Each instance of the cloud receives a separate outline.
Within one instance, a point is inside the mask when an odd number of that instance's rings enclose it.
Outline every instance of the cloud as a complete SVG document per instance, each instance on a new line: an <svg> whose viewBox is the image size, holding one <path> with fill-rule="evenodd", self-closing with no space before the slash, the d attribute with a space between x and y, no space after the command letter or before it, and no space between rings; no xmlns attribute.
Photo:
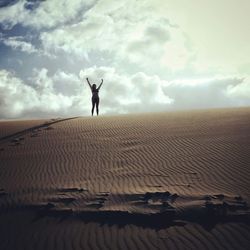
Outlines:
<svg viewBox="0 0 250 250"><path fill-rule="evenodd" d="M16 50L19 50L23 52L27 52L28 54L35 53L36 53L40 51L34 47L31 43L24 41L22 37L8 37L10 38L2 39L4 38L0 39L6 46L8 46Z"/></svg>
<svg viewBox="0 0 250 250"><path fill-rule="evenodd" d="M80 78L88 76L93 80L104 78L104 85L101 90L102 100L105 112L110 113L118 112L119 113L144 112L149 111L160 111L203 108L225 107L244 106L250 105L249 78L243 78L239 76L205 78L184 80L167 81L162 79L155 75L150 76L140 72L130 75L118 73L114 68L102 67L93 67L80 71Z"/></svg>
<svg viewBox="0 0 250 250"><path fill-rule="evenodd" d="M32 75L26 83L12 73L5 70L0 70L0 118L15 118L64 116L83 115L88 115L91 108L91 92L86 82L85 77L89 77L91 82L99 84L101 78L104 78L104 83L100 92L101 106L100 110L102 114L125 113L137 111L158 110L164 110L166 105L170 105L173 100L164 94L161 87L163 81L156 76L151 77L140 72L130 76L118 73L114 68L106 67L92 67L81 71L80 73L81 81L78 76L61 71L56 72L55 74L50 76L48 70L44 68L40 70L34 70Z"/></svg>
<svg viewBox="0 0 250 250"><path fill-rule="evenodd" d="M95 0L70 0L72 1L64 0L35 1L20 0L14 4L10 5L0 8L0 23L7 29L11 29L14 25L18 24L22 24L23 26L27 26L38 29L45 28L52 28L70 21L77 17L77 15L87 8L95 2Z"/></svg>
<svg viewBox="0 0 250 250"><path fill-rule="evenodd" d="M91 92L84 78L89 77L91 83L95 83L99 85L102 77L105 80L100 91L100 110L101 114L112 114L154 111L161 111L185 109L243 106L250 105L250 85L249 77L242 78L238 77L221 77L206 79L198 79L167 81L160 79L157 75L150 76L140 72L130 75L116 71L113 67L99 67L93 66L80 71L79 76L58 70L55 74L51 75L46 68L40 70L35 69L31 77L25 82L12 73L5 70L0 70L0 118L25 118L30 117L34 118L62 116L89 115L91 107Z"/></svg>
<svg viewBox="0 0 250 250"><path fill-rule="evenodd" d="M230 77L218 77L201 79L179 80L171 81L166 84L163 89L164 93L169 96L175 100L173 107L175 109L186 109L209 108L224 107L245 106L250 105L250 99L245 97L250 95L250 91L249 80L247 83L242 77L236 76ZM242 99L244 95L245 99Z"/></svg>
<svg viewBox="0 0 250 250"><path fill-rule="evenodd" d="M14 50L24 52L28 54L32 54L38 56L44 56L52 58L55 58L55 55L51 53L47 53L49 52L45 50L44 49L35 47L33 44L28 41L25 41L25 37L20 36L16 36L8 37L7 38L0 34L0 43L3 43L4 45L9 47L13 49Z"/></svg>
<svg viewBox="0 0 250 250"><path fill-rule="evenodd" d="M132 72L140 71L150 72L150 74L154 72L163 75L168 71L175 71L182 70L190 60L192 54L186 44L186 37L178 27L170 23L166 16L155 13L150 10L153 5L153 1L106 1L100 0L87 11L79 22L62 26L50 31L45 31L41 33L40 38L45 50L50 51L63 51L75 57L85 54L89 54L94 53L101 56L107 54L109 55L105 63L113 67L123 67L127 69L137 69Z"/></svg>
<svg viewBox="0 0 250 250"><path fill-rule="evenodd" d="M40 70L35 70L33 76L30 80L30 84L26 83L12 73L5 70L0 70L0 118L21 118L33 117L64 116L72 116L76 114L81 114L81 112L86 112L86 98L82 98L87 94L83 90L80 82L74 75L59 72L53 76L49 78L47 69ZM65 84L71 84L71 87L77 91L77 94L71 93L63 93ZM58 85L62 82L62 86Z"/></svg>
<svg viewBox="0 0 250 250"><path fill-rule="evenodd" d="M165 110L167 106L172 104L173 100L163 92L162 87L165 82L157 76L149 76L141 72L131 75L122 74L118 72L113 68L109 67L92 67L87 69L80 71L80 77L84 80L85 77L89 77L91 82L99 84L98 83L102 77L104 79L104 83L102 88L100 92L101 97L102 109L105 113L119 113L140 112L144 112L148 110L155 111Z"/></svg>
<svg viewBox="0 0 250 250"><path fill-rule="evenodd" d="M227 87L226 93L229 98L231 98L238 99L242 104L247 103L250 105L250 76L240 79L242 80L237 84L231 84L228 86Z"/></svg>
<svg viewBox="0 0 250 250"><path fill-rule="evenodd" d="M28 108L26 107L29 106L29 108L33 108L34 103L36 102L36 98L34 98L35 94L35 90L23 84L21 80L13 76L8 72L4 70L0 70L0 110L1 118L13 118L17 117L22 114L23 110Z"/></svg>
<svg viewBox="0 0 250 250"><path fill-rule="evenodd" d="M0 22L7 27L20 23L25 26L29 26L36 29L47 28L40 33L40 38L43 48L47 54L57 54L62 51L73 57L83 57L88 61L93 59L88 55L93 53L104 59L103 64L108 64L113 67L124 67L133 72L140 71L148 72L151 74L156 73L162 76L170 71L178 71L183 69L188 63L193 55L186 46L186 38L181 30L167 18L165 13L161 13L154 7L161 1L145 0L140 1L130 0L126 0L117 1L113 0L85 1L76 0L70 1L50 0L52 1L32 2L20 1L10 6L0 9ZM108 59L104 56L108 53ZM96 57L94 57L95 63L96 65Z"/></svg>

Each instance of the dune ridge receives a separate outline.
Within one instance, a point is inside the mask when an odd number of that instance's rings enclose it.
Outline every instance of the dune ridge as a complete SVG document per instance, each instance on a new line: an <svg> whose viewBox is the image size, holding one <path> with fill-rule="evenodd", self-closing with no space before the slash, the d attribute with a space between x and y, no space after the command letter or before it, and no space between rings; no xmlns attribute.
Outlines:
<svg viewBox="0 0 250 250"><path fill-rule="evenodd" d="M250 166L250 108L227 109L115 116L111 117L77 118L67 119L31 124L27 123L27 127L13 126L8 132L1 133L0 144L1 165L0 170L0 195L1 249L10 249L14 246L10 238L16 239L21 249L42 249L43 243L30 230L36 226L46 235L44 239L49 244L46 249L185 249L216 249L247 249L250 243L249 236ZM66 235L71 244L57 242L56 237ZM23 240L17 238L18 232L27 224L29 229L23 232ZM54 224L59 220L62 228ZM27 240L30 236L32 239L29 246ZM45 231L57 231L48 235ZM12 232L12 236L8 237L6 232ZM14 218L18 218L19 223L15 223Z"/></svg>

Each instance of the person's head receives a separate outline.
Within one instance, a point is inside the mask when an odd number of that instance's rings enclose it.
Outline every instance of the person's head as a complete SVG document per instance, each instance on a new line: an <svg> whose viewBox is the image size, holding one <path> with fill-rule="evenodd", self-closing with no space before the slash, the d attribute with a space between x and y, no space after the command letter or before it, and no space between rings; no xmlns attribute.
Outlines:
<svg viewBox="0 0 250 250"><path fill-rule="evenodd" d="M96 84L93 84L92 86L92 90L96 90Z"/></svg>

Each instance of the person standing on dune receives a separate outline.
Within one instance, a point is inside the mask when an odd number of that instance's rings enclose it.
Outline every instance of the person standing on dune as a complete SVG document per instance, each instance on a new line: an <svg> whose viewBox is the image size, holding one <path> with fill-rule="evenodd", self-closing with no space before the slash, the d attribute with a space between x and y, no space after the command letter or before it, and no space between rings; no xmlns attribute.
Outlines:
<svg viewBox="0 0 250 250"><path fill-rule="evenodd" d="M87 77L86 79L88 84L91 90L92 94L92 111L91 109L92 116L93 116L95 105L96 107L96 112L98 116L99 113L99 91L103 83L103 79L101 79L101 82L98 88L96 88L96 84L91 85Z"/></svg>

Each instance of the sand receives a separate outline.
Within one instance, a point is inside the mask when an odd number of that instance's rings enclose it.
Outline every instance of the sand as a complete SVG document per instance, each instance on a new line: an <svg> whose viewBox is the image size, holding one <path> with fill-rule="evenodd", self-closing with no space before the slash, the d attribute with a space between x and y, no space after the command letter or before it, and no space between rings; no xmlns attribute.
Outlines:
<svg viewBox="0 0 250 250"><path fill-rule="evenodd" d="M0 122L0 249L114 249L249 249L250 241L250 108L235 108L193 111L140 114L113 116L81 117L53 120Z"/></svg>

